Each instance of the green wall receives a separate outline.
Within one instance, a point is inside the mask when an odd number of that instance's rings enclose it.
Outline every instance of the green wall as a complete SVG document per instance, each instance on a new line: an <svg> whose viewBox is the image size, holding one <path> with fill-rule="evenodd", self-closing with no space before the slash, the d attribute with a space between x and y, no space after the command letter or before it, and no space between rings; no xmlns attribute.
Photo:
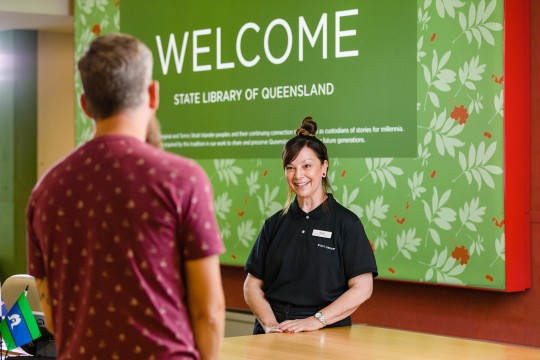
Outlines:
<svg viewBox="0 0 540 360"><path fill-rule="evenodd" d="M25 209L32 188L36 182L37 142L37 31L5 31L0 33L0 195L0 280L14 274L26 272Z"/></svg>
<svg viewBox="0 0 540 360"><path fill-rule="evenodd" d="M416 156L399 157L350 155L339 157L331 154L329 175L337 200L360 216L375 251L380 278L446 285L502 290L506 289L506 267L506 247L507 241L520 242L528 239L506 238L505 227L504 80L504 0L471 0L465 1L415 0L416 8L412 21L416 22L415 53L416 71ZM213 184L215 208L227 251L221 258L223 264L242 266L266 217L281 208L287 195L279 154L277 150L273 157L233 158L195 158L206 170ZM80 0L75 3L75 37L76 59L82 55L84 48L95 36L113 31L136 31L136 35L151 39L149 45L156 55L157 24L174 29L181 14L187 13L181 6L200 6L201 2L167 2L170 6L155 17L149 13L160 9L142 0L131 0L128 5L106 0L98 6L94 1ZM221 11L210 11L204 16L197 16L189 8L194 23L184 30L215 29L232 17L242 15L244 22L257 20L258 13L246 14L240 4L250 4L238 1ZM275 2L275 14L268 19L258 20L262 30L268 26L270 20L279 17L292 23L298 19L298 13L290 13L290 9ZM91 123L76 109L77 144L91 138ZM172 98L166 94L190 83L184 78L178 78L176 86L170 87L163 81L161 89L162 104ZM329 7L326 1L300 1L302 9L320 8L319 14ZM130 24L129 8L140 7L144 20ZM301 113L312 115L322 128L330 124L308 108ZM367 2L344 1L344 9L363 8ZM184 118L163 113L159 110L158 117L162 123ZM301 117L290 112L283 112L291 121L290 128L296 128ZM251 111L238 111L238 117L250 122ZM387 106L394 106L396 99L386 97L382 93L381 98ZM210 117L196 120L211 127L216 121ZM195 89L215 83L211 79L194 84ZM359 27L357 34L383 30ZM219 116L217 120L227 124L238 120ZM372 51L386 55L384 43ZM392 5L390 0L380 0L381 9ZM75 85L76 97L82 90L78 79ZM227 89L235 88L231 69L231 82ZM209 22L219 13L217 23ZM402 36L398 31L387 36ZM276 72L280 67L269 67Z"/></svg>

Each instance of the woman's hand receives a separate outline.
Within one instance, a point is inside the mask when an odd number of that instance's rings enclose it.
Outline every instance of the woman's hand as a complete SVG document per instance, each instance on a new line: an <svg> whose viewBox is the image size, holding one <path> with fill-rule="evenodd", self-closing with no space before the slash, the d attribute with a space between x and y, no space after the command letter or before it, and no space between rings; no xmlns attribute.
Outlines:
<svg viewBox="0 0 540 360"><path fill-rule="evenodd" d="M277 326L282 332L291 333L296 333L301 332L318 330L324 327L322 323L313 316L302 319L292 320L287 320L281 323Z"/></svg>
<svg viewBox="0 0 540 360"><path fill-rule="evenodd" d="M266 299L262 289L263 285L263 281L248 273L244 285L244 299L256 317L259 323L267 335L268 333L283 332L279 329L279 325L277 321L270 305Z"/></svg>
<svg viewBox="0 0 540 360"><path fill-rule="evenodd" d="M279 324L277 324L277 325L265 327L264 328L266 334L273 333L282 333L283 331L279 328Z"/></svg>

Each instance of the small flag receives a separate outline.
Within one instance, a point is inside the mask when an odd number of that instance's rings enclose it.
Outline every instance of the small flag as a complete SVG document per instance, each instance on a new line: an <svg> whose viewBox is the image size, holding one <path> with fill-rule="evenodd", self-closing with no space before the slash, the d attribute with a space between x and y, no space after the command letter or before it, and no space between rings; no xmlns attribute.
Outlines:
<svg viewBox="0 0 540 360"><path fill-rule="evenodd" d="M5 303L2 298L0 293L0 321L3 320L3 319L7 313L7 309Z"/></svg>
<svg viewBox="0 0 540 360"><path fill-rule="evenodd" d="M41 336L41 334L24 292L19 297L17 301L9 311L0 324L0 332L6 344L8 351L24 345Z"/></svg>

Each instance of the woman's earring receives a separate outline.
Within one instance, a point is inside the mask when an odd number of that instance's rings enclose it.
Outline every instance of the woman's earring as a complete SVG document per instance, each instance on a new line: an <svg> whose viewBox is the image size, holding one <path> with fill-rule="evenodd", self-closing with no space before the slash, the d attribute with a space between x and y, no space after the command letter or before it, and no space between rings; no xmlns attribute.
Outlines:
<svg viewBox="0 0 540 360"><path fill-rule="evenodd" d="M326 173L324 171L322 174L323 179L324 178L326 177Z"/></svg>

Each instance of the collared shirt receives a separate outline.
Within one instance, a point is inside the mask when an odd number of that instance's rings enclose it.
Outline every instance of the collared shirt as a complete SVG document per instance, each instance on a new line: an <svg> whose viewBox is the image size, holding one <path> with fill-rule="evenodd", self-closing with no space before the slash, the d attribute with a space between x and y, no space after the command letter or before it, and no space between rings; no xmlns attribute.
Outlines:
<svg viewBox="0 0 540 360"><path fill-rule="evenodd" d="M266 220L249 256L245 267L246 271L264 282L263 290L268 300L284 302L298 306L326 306L348 290L348 280L363 273L372 273L376 278L377 269L374 255L360 219L355 214L338 203L330 193L328 199L313 211L305 213L295 200L287 214L280 211Z"/></svg>

